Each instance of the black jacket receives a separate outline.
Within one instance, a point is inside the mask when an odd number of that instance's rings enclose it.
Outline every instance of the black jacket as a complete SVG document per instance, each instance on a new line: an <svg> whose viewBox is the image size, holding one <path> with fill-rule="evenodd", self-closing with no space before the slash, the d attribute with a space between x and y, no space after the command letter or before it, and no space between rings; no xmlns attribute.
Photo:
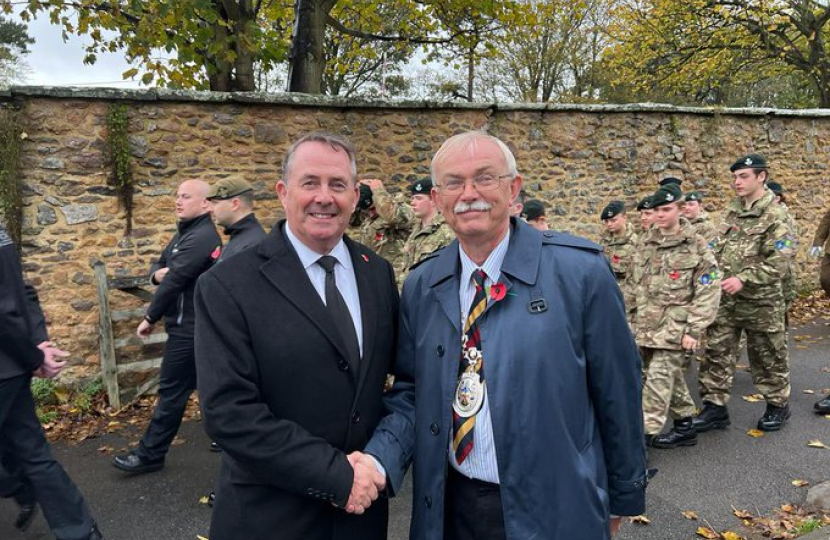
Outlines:
<svg viewBox="0 0 830 540"><path fill-rule="evenodd" d="M4 228L0 225L0 379L6 379L31 373L43 363L43 353L37 348L38 344L48 339L43 314L38 303L37 294L33 287L24 284L19 256L15 246Z"/></svg>
<svg viewBox="0 0 830 540"><path fill-rule="evenodd" d="M151 281L155 272L162 268L169 268L168 272L157 288L146 315L147 320L154 323L164 317L167 332L192 337L195 319L193 303L193 294L198 277L210 268L220 252L222 243L208 213L189 220L178 223L178 231L164 250L158 262L151 267Z"/></svg>
<svg viewBox="0 0 830 540"><path fill-rule="evenodd" d="M214 540L383 540L387 530L387 499L379 499L361 516L349 514L331 504L346 505L354 476L345 454L364 447L384 412L381 399L385 381L393 361L398 303L398 294L391 265L364 246L346 239L357 281L363 332L363 355L356 369L350 364L347 348L286 236L283 221L259 245L236 255L230 263L218 264L199 279L196 295L197 324L195 341L198 385L207 434L223 448L222 464L209 537Z"/></svg>
<svg viewBox="0 0 830 540"><path fill-rule="evenodd" d="M258 221L253 213L251 213L223 230L230 237L226 245L222 248L220 256L216 263L221 262L247 248L257 244L266 236L264 229Z"/></svg>

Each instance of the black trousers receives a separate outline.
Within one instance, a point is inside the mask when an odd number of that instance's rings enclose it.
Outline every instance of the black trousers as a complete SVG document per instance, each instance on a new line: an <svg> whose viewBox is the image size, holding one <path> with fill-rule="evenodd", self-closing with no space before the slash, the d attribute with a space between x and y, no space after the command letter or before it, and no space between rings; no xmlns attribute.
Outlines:
<svg viewBox="0 0 830 540"><path fill-rule="evenodd" d="M499 485L465 477L450 466L446 486L444 516L444 540L506 540L502 503Z"/></svg>
<svg viewBox="0 0 830 540"><path fill-rule="evenodd" d="M0 498L14 498L18 505L22 506L34 504L36 501L34 493L34 489L29 481L22 475L18 461L9 451L4 451L0 446Z"/></svg>
<svg viewBox="0 0 830 540"><path fill-rule="evenodd" d="M183 336L173 334L168 337L162 362L157 403L150 423L135 453L141 458L152 461L163 460L179 429L188 400L196 385L196 373L193 335Z"/></svg>
<svg viewBox="0 0 830 540"><path fill-rule="evenodd" d="M58 540L88 540L94 521L80 492L59 463L52 457L48 443L36 414L34 401L30 387L31 376L24 375L0 380L0 438L3 442L4 461L17 470L11 470L12 482L22 482L31 486L35 498L42 508L45 519ZM6 476L0 480L6 482Z"/></svg>

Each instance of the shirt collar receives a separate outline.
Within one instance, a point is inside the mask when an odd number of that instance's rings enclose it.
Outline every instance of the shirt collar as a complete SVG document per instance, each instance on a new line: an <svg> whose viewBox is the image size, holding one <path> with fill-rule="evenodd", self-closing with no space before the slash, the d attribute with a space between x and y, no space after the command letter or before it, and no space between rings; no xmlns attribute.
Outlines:
<svg viewBox="0 0 830 540"><path fill-rule="evenodd" d="M288 239L298 256L305 270L317 263L318 259L325 255L329 255L335 257L339 263L348 269L352 269L352 262L347 248L342 238L329 253L325 254L316 252L307 246L298 238L294 235L286 220L285 227L285 232Z"/></svg>
<svg viewBox="0 0 830 540"><path fill-rule="evenodd" d="M504 237L490 254L480 267L464 252L463 248L459 243L459 255L462 267L461 274L461 282L462 287L470 283L472 273L477 269L481 268L492 282L497 282L500 276L503 262L507 252L511 232L508 226L508 230Z"/></svg>

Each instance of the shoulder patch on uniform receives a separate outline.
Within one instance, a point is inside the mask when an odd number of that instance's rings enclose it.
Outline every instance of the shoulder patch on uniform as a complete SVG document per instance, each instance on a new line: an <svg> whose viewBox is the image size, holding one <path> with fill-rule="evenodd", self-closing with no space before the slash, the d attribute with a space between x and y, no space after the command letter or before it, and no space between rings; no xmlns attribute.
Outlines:
<svg viewBox="0 0 830 540"><path fill-rule="evenodd" d="M566 233L551 231L547 231L542 234L543 238L543 244L548 245L555 245L580 249L599 253L603 251L601 246L593 242L583 238Z"/></svg>
<svg viewBox="0 0 830 540"><path fill-rule="evenodd" d="M5 229L6 228L0 227L0 247L2 247L13 244L13 241Z"/></svg>

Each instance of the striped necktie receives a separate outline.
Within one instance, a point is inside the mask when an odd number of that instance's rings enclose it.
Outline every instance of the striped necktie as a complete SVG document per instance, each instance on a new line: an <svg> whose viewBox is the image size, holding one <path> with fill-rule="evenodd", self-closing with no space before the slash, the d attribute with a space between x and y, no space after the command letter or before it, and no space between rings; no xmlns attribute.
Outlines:
<svg viewBox="0 0 830 540"><path fill-rule="evenodd" d="M480 336L478 322L480 316L484 313L487 303L486 291L484 286L487 275L483 270L478 269L471 274L475 285L475 291L467 317L464 324L462 351L459 368L459 383L465 373L477 374L483 386L484 382L483 357L480 345ZM460 466L473 449L474 431L476 420L476 414L466 417L461 416L453 409L453 438L452 445L456 460Z"/></svg>

